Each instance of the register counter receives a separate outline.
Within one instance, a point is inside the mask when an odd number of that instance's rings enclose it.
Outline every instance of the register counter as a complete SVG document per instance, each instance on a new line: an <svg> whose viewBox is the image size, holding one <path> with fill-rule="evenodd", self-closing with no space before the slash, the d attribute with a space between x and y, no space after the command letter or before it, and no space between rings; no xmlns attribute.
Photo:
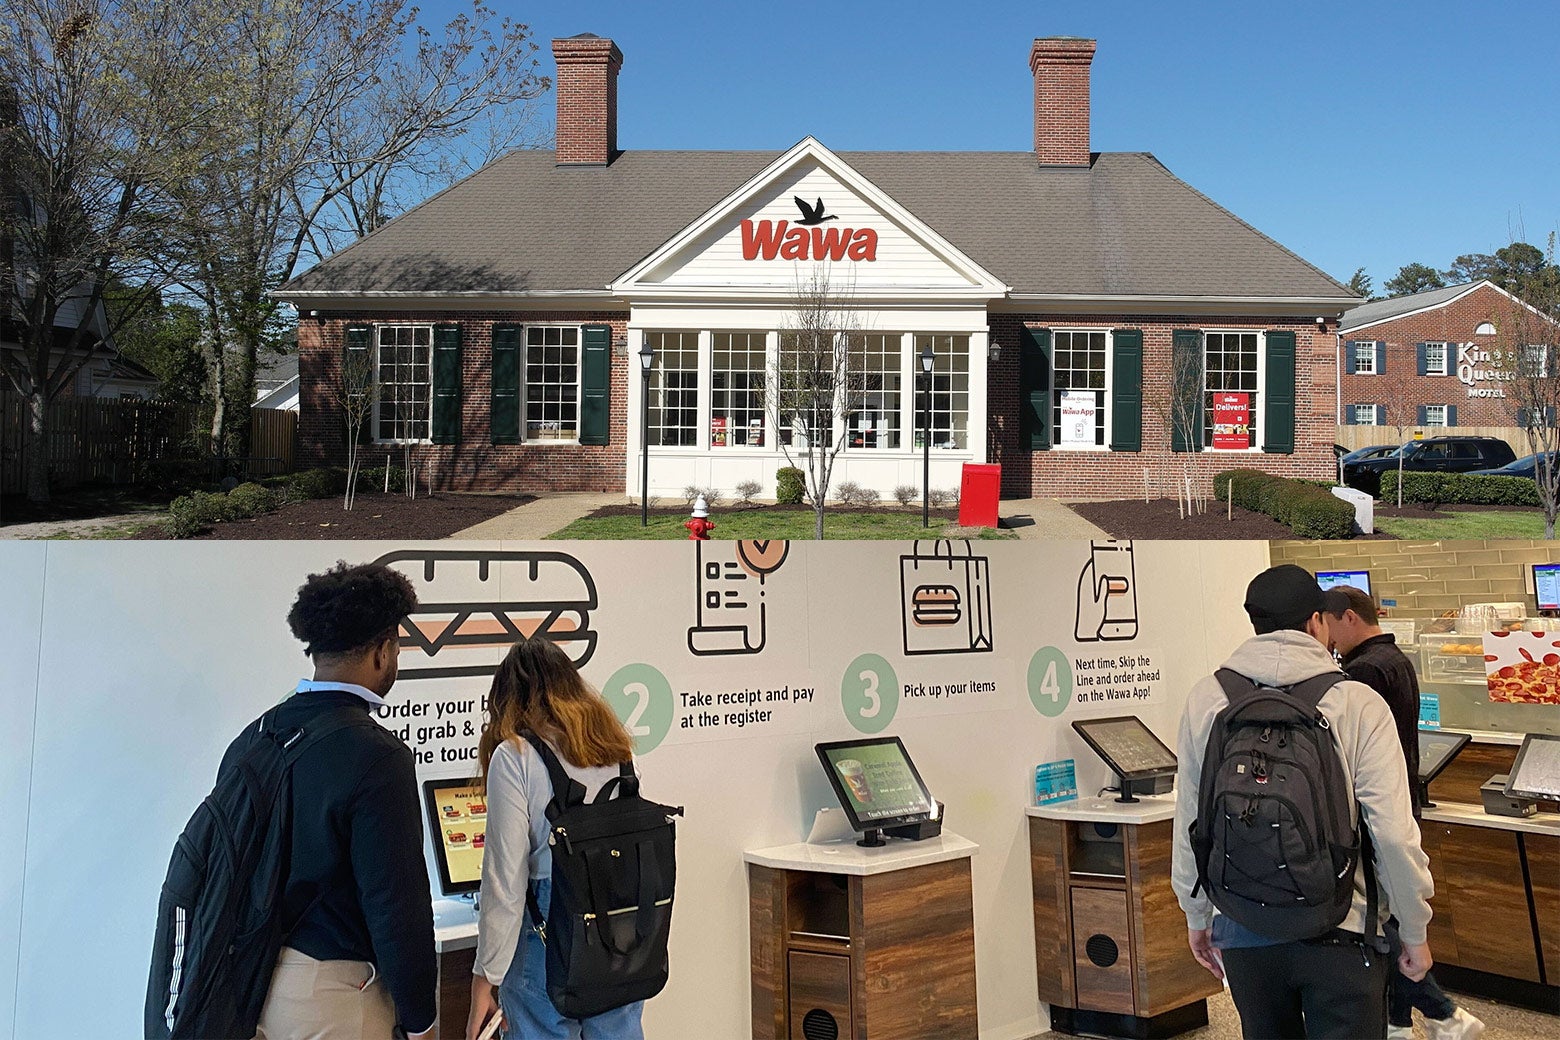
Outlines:
<svg viewBox="0 0 1560 1040"><path fill-rule="evenodd" d="M436 899L434 903L434 935L438 969L438 1015L434 1035L440 1040L464 1038L470 1008L471 977L474 969L477 940L476 913L472 902L456 899Z"/></svg>
<svg viewBox="0 0 1560 1040"><path fill-rule="evenodd" d="M1175 797L1145 796L1135 803L1082 799L1028 808L1039 999L1049 1006L1052 1028L1060 1032L1139 1038L1165 1037L1208 1024L1206 998L1222 990L1220 981L1195 961L1187 945L1185 920L1170 884Z"/></svg>

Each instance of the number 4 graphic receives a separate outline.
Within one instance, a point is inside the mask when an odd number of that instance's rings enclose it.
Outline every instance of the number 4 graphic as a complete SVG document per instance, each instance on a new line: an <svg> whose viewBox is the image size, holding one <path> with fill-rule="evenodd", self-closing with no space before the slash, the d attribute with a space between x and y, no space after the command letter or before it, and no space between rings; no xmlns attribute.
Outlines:
<svg viewBox="0 0 1560 1040"><path fill-rule="evenodd" d="M1027 681L1031 702L1039 713L1048 717L1061 716L1073 699L1073 674L1067 657L1058 647L1048 646L1040 649L1033 657L1028 668Z"/></svg>

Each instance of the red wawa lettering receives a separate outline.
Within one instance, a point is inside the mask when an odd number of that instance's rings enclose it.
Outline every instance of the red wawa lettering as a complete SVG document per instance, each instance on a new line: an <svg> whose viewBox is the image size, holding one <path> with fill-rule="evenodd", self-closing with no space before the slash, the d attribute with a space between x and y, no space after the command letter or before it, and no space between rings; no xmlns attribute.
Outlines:
<svg viewBox="0 0 1560 1040"><path fill-rule="evenodd" d="M743 260L780 258L790 260L832 260L875 261L878 242L877 232L872 229L831 228L791 226L787 220L773 221L742 220L741 225Z"/></svg>

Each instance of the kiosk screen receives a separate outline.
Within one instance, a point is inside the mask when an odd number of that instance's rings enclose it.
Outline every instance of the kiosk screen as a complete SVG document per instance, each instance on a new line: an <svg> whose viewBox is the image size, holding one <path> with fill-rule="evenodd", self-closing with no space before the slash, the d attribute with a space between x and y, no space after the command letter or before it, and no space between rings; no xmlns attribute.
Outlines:
<svg viewBox="0 0 1560 1040"><path fill-rule="evenodd" d="M1541 734L1527 734L1512 767L1506 787L1506 794L1510 797L1527 799L1560 800L1560 736Z"/></svg>
<svg viewBox="0 0 1560 1040"><path fill-rule="evenodd" d="M1428 730L1420 729L1418 733L1419 757L1419 779L1423 784L1433 780L1471 739L1469 734L1440 730Z"/></svg>
<svg viewBox="0 0 1560 1040"><path fill-rule="evenodd" d="M1369 572L1362 570L1357 571L1320 571L1315 574L1318 584L1324 592L1336 586L1352 586L1370 595Z"/></svg>
<svg viewBox="0 0 1560 1040"><path fill-rule="evenodd" d="M468 779L424 781L423 789L433 847L443 893L447 896L476 891L480 886L484 848L486 841L486 803L482 787Z"/></svg>
<svg viewBox="0 0 1560 1040"><path fill-rule="evenodd" d="M857 830L875 829L931 818L935 803L898 737L885 737L817 744L816 750L843 807Z"/></svg>
<svg viewBox="0 0 1560 1040"><path fill-rule="evenodd" d="M1174 772L1178 766L1176 756L1135 716L1074 721L1073 727L1115 773L1126 779L1141 779Z"/></svg>
<svg viewBox="0 0 1560 1040"><path fill-rule="evenodd" d="M1553 563L1533 564L1534 589L1537 608L1541 610L1560 610L1560 564Z"/></svg>

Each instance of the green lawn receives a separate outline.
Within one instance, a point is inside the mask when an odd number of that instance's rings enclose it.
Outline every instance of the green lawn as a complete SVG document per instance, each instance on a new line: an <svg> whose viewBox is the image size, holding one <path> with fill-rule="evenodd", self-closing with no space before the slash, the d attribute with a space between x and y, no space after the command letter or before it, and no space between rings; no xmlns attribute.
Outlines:
<svg viewBox="0 0 1560 1040"><path fill-rule="evenodd" d="M1374 523L1378 529L1399 539L1426 540L1540 539L1544 538L1544 518L1540 512L1477 511L1456 513L1441 519L1428 519L1377 517Z"/></svg>
<svg viewBox="0 0 1560 1040"><path fill-rule="evenodd" d="M930 532L922 526L920 512L836 513L831 511L825 514L825 537L831 539L870 540L910 540L933 537L1016 539L1016 533L1006 530L978 529L978 533L933 517ZM711 534L714 539L761 539L806 540L813 539L815 519L811 512L756 509L730 512L713 511L716 528ZM682 526L687 516L650 516L648 528L642 528L638 515L581 518L549 537L556 539L686 539L689 532Z"/></svg>

